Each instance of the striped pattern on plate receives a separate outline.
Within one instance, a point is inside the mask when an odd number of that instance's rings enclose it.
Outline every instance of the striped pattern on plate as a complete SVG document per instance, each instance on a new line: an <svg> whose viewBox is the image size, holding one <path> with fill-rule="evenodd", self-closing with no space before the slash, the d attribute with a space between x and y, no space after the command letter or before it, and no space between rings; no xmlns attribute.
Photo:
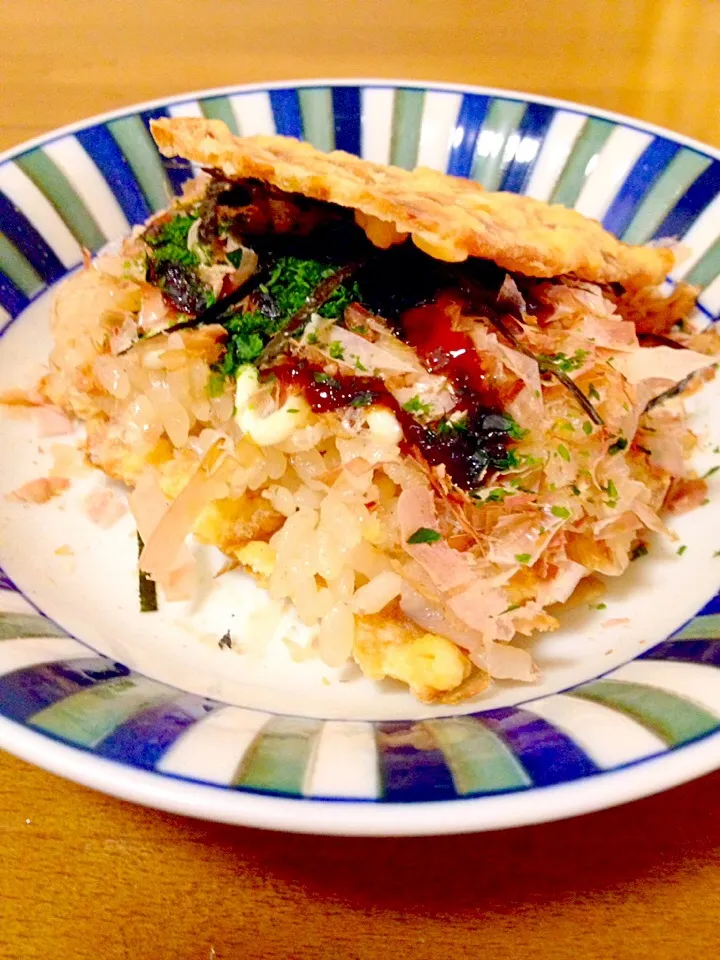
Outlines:
<svg viewBox="0 0 720 960"><path fill-rule="evenodd" d="M189 162L160 158L149 132L149 120L161 116L204 116L223 120L236 134L276 133L305 138L323 150L344 149L378 162L410 167L421 164L475 179L489 189L513 191L578 209L629 242L642 243L669 237L684 239L693 246L693 256L675 268L670 281L685 280L701 288L700 307L705 316L715 318L720 311L720 160L643 128L570 109L524 99L431 89L378 86L309 86L231 93L175 103L122 116L63 135L0 164L0 306L8 316L16 316L34 296L80 262L82 246L94 252L164 206L194 172Z"/></svg>
<svg viewBox="0 0 720 960"><path fill-rule="evenodd" d="M570 782L630 765L718 732L720 725L720 602L716 598L675 635L605 675L562 692L518 705L439 719L371 722L329 720L274 714L229 705L189 693L148 678L94 652L23 602L19 613L13 590L0 590L0 682L0 715L107 759L141 769L243 791L297 797L388 802L420 802L505 793Z"/></svg>

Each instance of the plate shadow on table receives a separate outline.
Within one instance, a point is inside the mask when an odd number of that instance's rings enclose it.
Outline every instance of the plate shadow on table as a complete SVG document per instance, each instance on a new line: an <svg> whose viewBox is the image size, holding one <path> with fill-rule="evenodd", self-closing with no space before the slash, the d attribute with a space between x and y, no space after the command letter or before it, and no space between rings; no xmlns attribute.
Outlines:
<svg viewBox="0 0 720 960"><path fill-rule="evenodd" d="M218 845L254 871L292 887L301 886L309 898L338 902L362 911L397 910L422 916L461 915L523 904L541 904L623 893L625 887L671 881L682 872L720 861L720 818L714 815L712 799L720 788L720 772L660 795L610 810L559 822L490 833L448 837L367 839L290 835L218 825L202 825L163 814L157 816L174 820L179 831L202 834L205 841Z"/></svg>
<svg viewBox="0 0 720 960"><path fill-rule="evenodd" d="M156 960L207 960L212 946L216 960L437 960L472 958L542 960L645 960L646 956L672 960L717 952L717 899L720 888L720 818L715 814L720 772L638 803L566 821L494 833L430 838L377 839L300 836L214 824L142 808L52 777L9 757L0 757L5 774L0 780L0 828L8 870L0 871L0 929L28 947L27 930L53 930L54 955L81 960L127 960L149 956ZM43 938L34 934L27 960L49 957Z"/></svg>

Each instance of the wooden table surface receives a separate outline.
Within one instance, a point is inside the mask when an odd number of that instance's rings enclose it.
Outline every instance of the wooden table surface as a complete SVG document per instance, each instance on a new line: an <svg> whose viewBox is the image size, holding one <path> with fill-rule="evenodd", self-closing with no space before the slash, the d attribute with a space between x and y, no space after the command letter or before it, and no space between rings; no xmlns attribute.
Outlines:
<svg viewBox="0 0 720 960"><path fill-rule="evenodd" d="M523 958L685 958L717 955L720 905L720 819L716 812L720 774L624 808L558 824L465 838L383 841L303 838L206 824L139 808L107 798L0 754L0 958L194 960L237 958L412 958ZM166 94L245 81L324 76L377 76L476 82L554 95L626 112L720 145L720 5L717 0L589 0L574 4L553 0L346 0L341 4L324 0L115 0L111 2L3 0L0 10L0 149L86 115Z"/></svg>

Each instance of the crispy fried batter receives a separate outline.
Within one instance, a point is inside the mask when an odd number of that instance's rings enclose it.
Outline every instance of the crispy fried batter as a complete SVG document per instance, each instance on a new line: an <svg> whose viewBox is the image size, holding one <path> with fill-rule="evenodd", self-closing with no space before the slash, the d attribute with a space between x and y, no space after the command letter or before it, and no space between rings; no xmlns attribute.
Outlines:
<svg viewBox="0 0 720 960"><path fill-rule="evenodd" d="M572 210L514 194L485 192L478 183L420 167L413 171L372 163L338 150L327 154L294 139L280 136L234 137L222 121L190 118L152 120L152 133L164 156L181 156L203 166L216 169L229 179L258 178L283 190L354 209L358 220L374 241L384 245L408 233L419 248L438 259L457 263L471 256L491 259L506 269L532 276L546 277L571 274L582 279L601 283L618 282L632 288L660 282L675 260L670 249L626 246L595 222Z"/></svg>
<svg viewBox="0 0 720 960"><path fill-rule="evenodd" d="M401 613L397 607L388 607L381 613L357 617L353 656L365 674L373 679L394 678L406 683L420 700L430 703L454 703L475 695L489 685L489 674L474 667L464 651L442 636L425 632Z"/></svg>

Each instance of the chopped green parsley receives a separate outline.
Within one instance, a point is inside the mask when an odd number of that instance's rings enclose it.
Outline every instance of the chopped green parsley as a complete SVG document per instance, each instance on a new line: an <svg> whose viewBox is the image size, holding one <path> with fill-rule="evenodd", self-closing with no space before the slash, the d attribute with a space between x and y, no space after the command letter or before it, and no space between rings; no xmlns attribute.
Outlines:
<svg viewBox="0 0 720 960"><path fill-rule="evenodd" d="M322 282L337 273L338 266L314 260L285 256L277 259L268 280L259 289L262 295L258 309L245 313L235 313L222 322L230 334L224 359L215 368L222 376L234 375L242 364L256 362L268 340L284 328ZM343 315L345 308L360 295L355 284L339 285L317 312L325 319L337 319ZM335 342L330 344L330 355L335 359L342 359L342 344ZM317 336L310 333L309 342L317 343Z"/></svg>
<svg viewBox="0 0 720 960"><path fill-rule="evenodd" d="M537 359L545 364L550 365L564 373L569 373L578 370L583 364L588 355L588 351L578 349L572 357L568 357L565 353L558 353L547 355L539 355Z"/></svg>
<svg viewBox="0 0 720 960"><path fill-rule="evenodd" d="M410 414L421 416L428 416L432 411L432 406L429 404L422 401L419 395L415 395L403 404L403 409Z"/></svg>
<svg viewBox="0 0 720 960"><path fill-rule="evenodd" d="M420 527L407 539L407 543L411 545L436 542L441 539L440 533L434 530L424 527Z"/></svg>
<svg viewBox="0 0 720 960"><path fill-rule="evenodd" d="M332 388L339 388L341 383L327 373L321 372L315 372L312 377L316 383L326 384Z"/></svg>
<svg viewBox="0 0 720 960"><path fill-rule="evenodd" d="M180 214L167 221L150 225L143 235L144 242L151 248L150 256L155 263L170 262L192 268L199 266L199 260L196 254L189 250L187 244L189 232L197 218L192 216Z"/></svg>
<svg viewBox="0 0 720 960"><path fill-rule="evenodd" d="M266 292L271 295L277 309L284 321L289 320L305 303L322 281L327 279L337 272L338 266L311 259L305 259L291 256L279 257L266 284ZM341 284L317 311L320 316L329 319L337 319L342 316L346 307L360 296L355 284L347 286Z"/></svg>
<svg viewBox="0 0 720 960"><path fill-rule="evenodd" d="M444 419L437 422L434 427L435 433L440 436L447 435L462 431L467 430L467 420L464 418L452 419Z"/></svg>
<svg viewBox="0 0 720 960"><path fill-rule="evenodd" d="M526 437L529 433L529 429L523 428L511 417L506 415L506 418L509 422L508 433L511 438L516 441L520 441Z"/></svg>
<svg viewBox="0 0 720 960"><path fill-rule="evenodd" d="M489 502L502 502L507 497L513 495L513 492L502 488L494 488L487 492L482 491L472 494L474 498L478 500L482 503Z"/></svg>

